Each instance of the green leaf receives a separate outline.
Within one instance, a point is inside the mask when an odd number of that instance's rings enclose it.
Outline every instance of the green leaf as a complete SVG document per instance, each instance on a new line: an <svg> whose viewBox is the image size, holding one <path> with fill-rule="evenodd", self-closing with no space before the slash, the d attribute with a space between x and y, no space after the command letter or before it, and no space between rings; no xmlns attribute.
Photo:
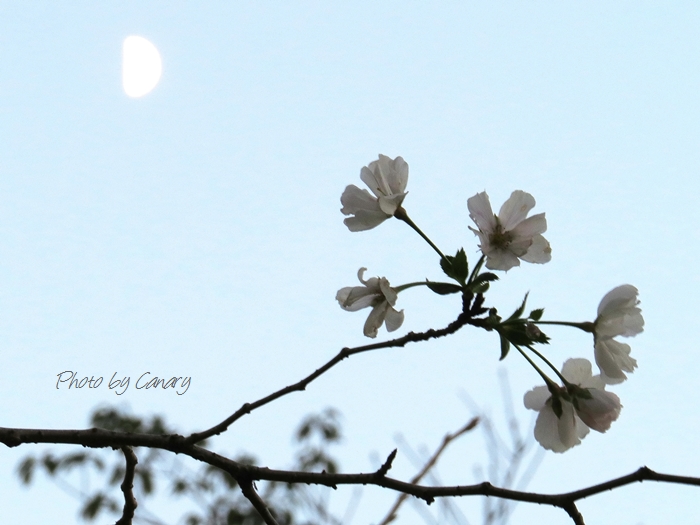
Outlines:
<svg viewBox="0 0 700 525"><path fill-rule="evenodd" d="M449 256L445 256L445 257L440 259L440 265L444 273L449 277L453 278L452 263L453 257Z"/></svg>
<svg viewBox="0 0 700 525"><path fill-rule="evenodd" d="M501 334L500 333L501 355L499 359L499 360L503 360L507 355L510 349L510 343L508 339Z"/></svg>
<svg viewBox="0 0 700 525"><path fill-rule="evenodd" d="M543 314L544 310L544 308L538 308L540 309L535 309L531 311L528 318L534 321L539 321L541 318Z"/></svg>
<svg viewBox="0 0 700 525"><path fill-rule="evenodd" d="M498 280L499 278L498 276L490 272L486 272L476 276L473 280L469 285L469 290L476 294L481 293L485 293L489 288L489 283Z"/></svg>
<svg viewBox="0 0 700 525"><path fill-rule="evenodd" d="M469 273L467 257L463 248L460 248L457 252L455 256L446 256L440 260L440 264L443 271L447 276L454 279L464 286Z"/></svg>
<svg viewBox="0 0 700 525"><path fill-rule="evenodd" d="M460 248L457 252L455 256L452 261L452 267L454 272L454 276L460 283L464 284L469 274L468 262L467 259L466 254L463 248Z"/></svg>
<svg viewBox="0 0 700 525"><path fill-rule="evenodd" d="M472 283L491 282L499 280L499 278L496 274L489 272L484 272L475 277Z"/></svg>
<svg viewBox="0 0 700 525"><path fill-rule="evenodd" d="M524 311L526 306L526 302L529 294L529 292L525 294L525 296L521 305L507 320L508 321L520 318Z"/></svg>
<svg viewBox="0 0 700 525"><path fill-rule="evenodd" d="M483 283L473 284L473 283L469 285L469 288L473 293L478 294L483 294L489 289L490 285L488 282L481 282Z"/></svg>
<svg viewBox="0 0 700 525"><path fill-rule="evenodd" d="M461 287L457 285L449 283L433 282L426 279L426 284L429 289L435 293L441 295L447 295L457 293L463 290Z"/></svg>

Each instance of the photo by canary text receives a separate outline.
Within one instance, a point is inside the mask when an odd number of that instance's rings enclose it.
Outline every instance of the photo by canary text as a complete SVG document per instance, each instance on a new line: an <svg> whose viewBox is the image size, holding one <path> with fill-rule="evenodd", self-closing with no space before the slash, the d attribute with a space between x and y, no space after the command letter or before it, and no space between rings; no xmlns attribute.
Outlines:
<svg viewBox="0 0 700 525"><path fill-rule="evenodd" d="M105 386L117 395L122 395L133 385L134 390L172 390L178 395L183 395L190 389L192 377L184 376L160 377L148 371L141 374L132 383L132 376L120 376L118 372L113 373L109 380L105 382L103 376L81 376L75 371L67 370L57 374L56 389L97 389Z"/></svg>

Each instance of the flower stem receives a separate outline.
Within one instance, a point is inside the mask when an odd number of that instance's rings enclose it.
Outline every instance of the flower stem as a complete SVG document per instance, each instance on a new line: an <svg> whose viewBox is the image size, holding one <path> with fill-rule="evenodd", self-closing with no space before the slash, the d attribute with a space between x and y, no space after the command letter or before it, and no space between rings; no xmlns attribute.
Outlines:
<svg viewBox="0 0 700 525"><path fill-rule="evenodd" d="M528 350L529 349L552 368L557 375L562 381L564 385L568 385L569 383L560 372L545 356L531 346L531 345L527 345Z"/></svg>
<svg viewBox="0 0 700 525"><path fill-rule="evenodd" d="M480 258L472 271L472 272L467 281L467 285L469 285L478 274L485 260L485 255L482 254Z"/></svg>
<svg viewBox="0 0 700 525"><path fill-rule="evenodd" d="M577 328L589 333L594 333L595 324L591 322L583 322L579 323L575 322L557 321L533 321L534 324L560 325L565 326L569 326Z"/></svg>
<svg viewBox="0 0 700 525"><path fill-rule="evenodd" d="M394 217L405 222L407 224L419 234L440 256L443 260L447 261L447 259L437 246L428 238L416 224L412 221L403 207L399 206L395 213L394 212Z"/></svg>
<svg viewBox="0 0 700 525"><path fill-rule="evenodd" d="M552 386L556 387L557 386L537 365L524 351L520 346L513 343L511 343L539 374L550 388L550 392ZM554 369L557 374L560 375L558 371ZM544 360L549 363L546 359ZM538 354L538 352L534 352Z"/></svg>
<svg viewBox="0 0 700 525"><path fill-rule="evenodd" d="M427 285L427 281L421 281L417 282L414 282L405 284L395 287L393 287L394 289L397 293L409 288L423 285L423 286ZM438 284L442 284L444 283L440 283Z"/></svg>

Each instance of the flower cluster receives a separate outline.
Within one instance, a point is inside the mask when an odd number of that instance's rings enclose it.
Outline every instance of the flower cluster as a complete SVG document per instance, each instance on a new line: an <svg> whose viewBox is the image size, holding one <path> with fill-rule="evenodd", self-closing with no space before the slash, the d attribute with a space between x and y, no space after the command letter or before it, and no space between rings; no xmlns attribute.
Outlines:
<svg viewBox="0 0 700 525"><path fill-rule="evenodd" d="M605 391L605 385L620 383L627 378L624 372L631 373L636 367L636 360L630 357L630 346L612 339L617 336L635 336L643 331L644 322L639 306L638 291L633 285L621 285L608 292L600 302L595 323L583 323L582 328L593 332L595 360L600 370L600 375L592 376L590 361L583 359L570 359L563 366L561 376L570 384L559 391L552 387L538 387L525 394L524 403L527 408L539 411L535 431L535 438L544 448L558 452L563 452L576 445L591 429L604 433L618 417L621 407L620 400L615 394ZM580 397L581 388L588 392L589 396Z"/></svg>
<svg viewBox="0 0 700 525"><path fill-rule="evenodd" d="M488 195L483 191L466 200L469 216L477 227L468 227L478 238L481 255L475 267L470 270L465 250L461 247L454 256L445 255L409 217L403 206L408 178L408 165L400 156L394 159L380 154L377 160L362 168L360 176L371 192L353 185L347 186L341 197L345 225L353 232L372 229L393 216L404 222L423 238L440 257L440 268L453 282L421 281L406 284L393 288L385 277L364 278L365 267L360 269L358 276L362 286L344 287L337 292L336 298L343 310L352 311L372 307L363 330L365 336L374 338L383 324L389 332L399 329L404 321L404 313L395 309L398 293L408 288L424 285L438 295L461 293L463 297L463 312L461 317L488 314L470 323L499 334L502 360L513 347L528 361L545 381L545 386L536 387L524 395L525 408L538 411L534 437L545 449L563 452L579 444L591 429L604 434L619 416L622 406L617 395L606 390L606 386L622 382L638 365L630 355L630 347L614 338L635 336L643 331L644 323L639 306L638 290L632 285L618 286L605 295L600 303L595 321L581 323L541 320L544 309L534 309L524 318L527 295L521 306L508 318L501 317L495 308L482 307L485 293L498 276L490 272L481 272L482 267L505 272L520 265L520 261L542 264L551 261L551 246L543 235L548 229L544 212L528 216L536 204L533 196L522 190L514 191L501 207L498 214L494 214ZM593 376L591 362L585 359L568 359L560 371L533 346L549 343L550 339L539 327L548 324L571 326L592 333L594 338L594 356L601 373ZM531 357L536 356L557 374L558 382L553 381ZM472 300L479 306L475 310L469 307Z"/></svg>

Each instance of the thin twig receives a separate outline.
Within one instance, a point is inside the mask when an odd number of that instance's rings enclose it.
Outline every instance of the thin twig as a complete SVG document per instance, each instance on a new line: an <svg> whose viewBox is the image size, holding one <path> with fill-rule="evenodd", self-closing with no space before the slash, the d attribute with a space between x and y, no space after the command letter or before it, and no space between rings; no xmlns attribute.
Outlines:
<svg viewBox="0 0 700 525"><path fill-rule="evenodd" d="M486 328L484 320L475 318L489 310L483 307L484 296L478 293L475 298L470 292L464 292L463 297L463 309L458 318L443 329L430 329L420 333L410 332L401 338L352 348L344 348L334 357L325 364L298 382L281 389L252 403L246 403L230 416L218 424L202 432L192 434L185 439L187 443L194 444L226 431L230 425L245 415L250 413L254 410L290 393L305 390L307 385L348 357L360 353L385 348L404 347L407 343L424 341L453 334L466 325L471 325Z"/></svg>
<svg viewBox="0 0 700 525"><path fill-rule="evenodd" d="M439 458L450 443L462 435L476 427L479 421L479 417L475 417L455 433L451 434L446 434L443 438L442 443L418 474L411 479L410 483L415 484L421 480L437 462ZM385 517L378 525L387 525L396 519L398 510L408 497L408 495L404 493L397 498L394 504Z"/></svg>
<svg viewBox="0 0 700 525"><path fill-rule="evenodd" d="M248 499L263 519L267 525L279 525L267 506L259 495L255 489L252 479L240 479L238 481L244 496Z"/></svg>
<svg viewBox="0 0 700 525"><path fill-rule="evenodd" d="M125 457L126 463L125 474L124 479L121 485L121 489L124 494L124 504L122 516L114 525L131 525L134 517L135 511L138 505L133 492L133 485L135 470L138 460L132 448L128 446L122 446L121 449Z"/></svg>

